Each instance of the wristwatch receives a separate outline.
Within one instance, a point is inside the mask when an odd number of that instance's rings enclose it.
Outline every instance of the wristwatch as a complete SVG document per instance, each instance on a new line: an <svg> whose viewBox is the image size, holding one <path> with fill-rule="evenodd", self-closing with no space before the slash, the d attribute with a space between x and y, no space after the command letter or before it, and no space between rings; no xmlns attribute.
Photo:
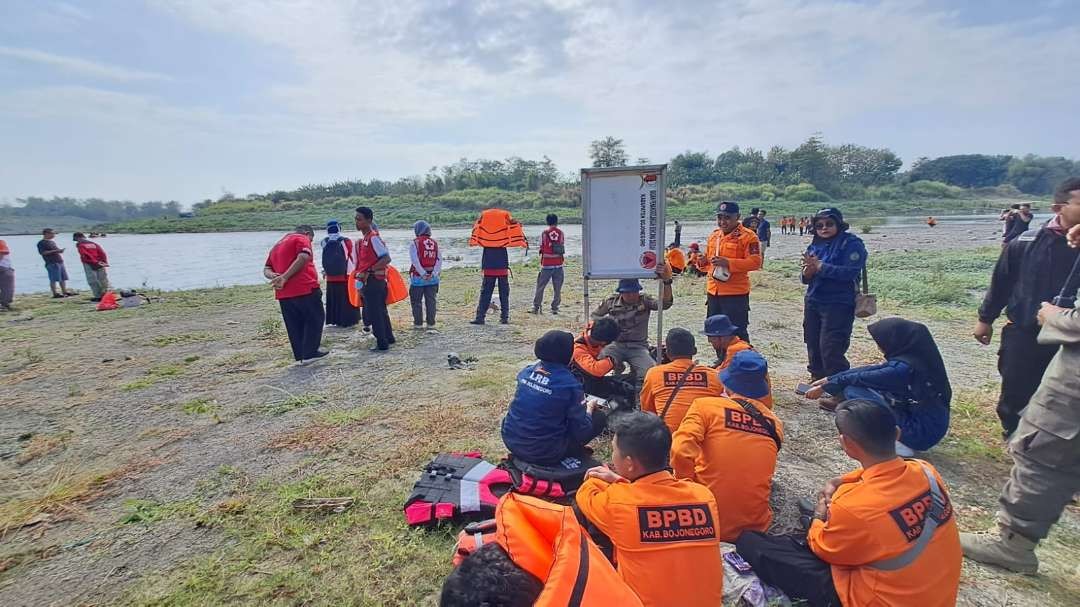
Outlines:
<svg viewBox="0 0 1080 607"><path fill-rule="evenodd" d="M669 285L673 284L673 280L671 279L666 279L662 281L664 285Z"/></svg>

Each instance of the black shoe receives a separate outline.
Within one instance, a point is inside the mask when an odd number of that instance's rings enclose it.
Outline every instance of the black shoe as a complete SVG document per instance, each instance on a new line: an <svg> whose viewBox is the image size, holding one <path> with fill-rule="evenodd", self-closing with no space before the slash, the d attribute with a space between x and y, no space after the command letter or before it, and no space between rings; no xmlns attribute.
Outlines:
<svg viewBox="0 0 1080 607"><path fill-rule="evenodd" d="M396 338L392 337L391 337L387 339L387 343L390 345L392 345L396 343Z"/></svg>
<svg viewBox="0 0 1080 607"><path fill-rule="evenodd" d="M305 362L319 359L328 355L330 353L326 351L317 351L305 359L304 358Z"/></svg>
<svg viewBox="0 0 1080 607"><path fill-rule="evenodd" d="M507 318L501 318L500 320L500 324L506 325L509 324L509 319Z"/></svg>
<svg viewBox="0 0 1080 607"><path fill-rule="evenodd" d="M542 314L541 313L541 311L539 309L535 308L528 311L529 314L538 315Z"/></svg>
<svg viewBox="0 0 1080 607"><path fill-rule="evenodd" d="M93 302L95 302L96 303L101 301L101 298L92 298L88 301Z"/></svg>
<svg viewBox="0 0 1080 607"><path fill-rule="evenodd" d="M57 299L61 299L65 297L65 295L58 294L54 293L52 296L52 298Z"/></svg>
<svg viewBox="0 0 1080 607"><path fill-rule="evenodd" d="M559 310L555 309L553 309L552 311L551 309L551 314L554 315L559 315Z"/></svg>
<svg viewBox="0 0 1080 607"><path fill-rule="evenodd" d="M471 321L469 321L469 324L476 325L484 325L486 324L484 320L482 319L475 319Z"/></svg>
<svg viewBox="0 0 1080 607"><path fill-rule="evenodd" d="M369 348L370 353L371 352L384 352L389 350L389 346L387 345L388 346L380 347L376 346L376 347Z"/></svg>

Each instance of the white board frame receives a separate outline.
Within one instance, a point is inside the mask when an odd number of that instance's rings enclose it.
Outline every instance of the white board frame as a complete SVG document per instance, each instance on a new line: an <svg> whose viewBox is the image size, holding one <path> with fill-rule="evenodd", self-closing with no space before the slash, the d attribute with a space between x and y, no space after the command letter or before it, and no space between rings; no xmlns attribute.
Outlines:
<svg viewBox="0 0 1080 607"><path fill-rule="evenodd" d="M665 229L666 225L666 164L625 167L581 168L582 206L582 243L583 275L586 280L636 278L640 279L656 277L653 270L643 268L636 272L599 272L592 269L590 250L592 245L589 238L593 224L590 211L590 185L594 178L622 176L643 176L647 174L657 174L657 224L658 230L656 255L658 264L664 262L666 239Z"/></svg>

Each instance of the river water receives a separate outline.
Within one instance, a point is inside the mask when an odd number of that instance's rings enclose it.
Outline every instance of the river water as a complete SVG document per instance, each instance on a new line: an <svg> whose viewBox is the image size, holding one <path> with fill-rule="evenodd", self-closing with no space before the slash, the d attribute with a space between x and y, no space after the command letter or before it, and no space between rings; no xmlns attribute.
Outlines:
<svg viewBox="0 0 1080 607"><path fill-rule="evenodd" d="M113 288L178 290L264 283L262 268L268 251L281 236L283 232L237 232L233 233L163 234L116 234L95 240L104 247L110 259L109 275ZM864 236L871 250L889 249L898 239L886 240L887 235L899 235L919 248L941 244L944 249L987 244L1001 234L996 215L966 215L940 218L939 226L931 233L919 218L892 218L873 230L881 239L881 246L871 246L872 235ZM32 235L3 236L9 246L16 273L16 294L48 291L48 281L36 244L40 237ZM433 233L444 256L444 267L478 266L481 249L466 246L471 228L436 228ZM395 266L404 271L409 267L408 246L414 236L410 229L385 229L380 232L390 249ZM83 270L70 234L57 234L57 243L66 249L64 257L71 280L69 286L81 291L88 290ZM805 248L805 240L797 237L782 238L774 221L771 258L795 256ZM683 232L683 247L696 240L703 243L715 226L713 222L685 222ZM565 225L567 256L579 256L581 249L581 225ZM526 226L525 231L530 243L537 243L544 226ZM522 249L510 249L510 262L520 262L527 253ZM529 259L536 256L535 248L528 252ZM326 233L316 234L316 244ZM668 238L672 238L672 227L669 223Z"/></svg>

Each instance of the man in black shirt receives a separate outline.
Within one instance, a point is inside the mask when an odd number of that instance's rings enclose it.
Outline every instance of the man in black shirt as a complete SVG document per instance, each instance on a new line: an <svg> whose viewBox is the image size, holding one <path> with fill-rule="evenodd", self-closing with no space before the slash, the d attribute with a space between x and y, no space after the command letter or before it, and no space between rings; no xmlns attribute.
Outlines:
<svg viewBox="0 0 1080 607"><path fill-rule="evenodd" d="M1023 232L1005 246L995 267L990 286L978 311L978 320L973 333L976 340L987 346L991 341L993 324L1004 308L1009 322L1003 327L998 358L998 367L1001 378L1001 389L997 410L1005 437L1011 435L1019 423L1020 413L1035 392L1050 361L1058 350L1057 346L1040 345L1036 339L1039 332L1037 314L1042 302L1050 301L1060 293L1080 252L1067 246L1065 234L1073 225L1060 211L1080 189L1080 176L1063 181L1055 193L1052 209L1056 215L1044 227Z"/></svg>
<svg viewBox="0 0 1080 607"><path fill-rule="evenodd" d="M68 278L62 255L65 249L58 246L55 241L56 232L51 228L47 228L42 231L43 237L37 244L37 250L43 258L54 298L63 298L74 294L68 291L66 285Z"/></svg>

